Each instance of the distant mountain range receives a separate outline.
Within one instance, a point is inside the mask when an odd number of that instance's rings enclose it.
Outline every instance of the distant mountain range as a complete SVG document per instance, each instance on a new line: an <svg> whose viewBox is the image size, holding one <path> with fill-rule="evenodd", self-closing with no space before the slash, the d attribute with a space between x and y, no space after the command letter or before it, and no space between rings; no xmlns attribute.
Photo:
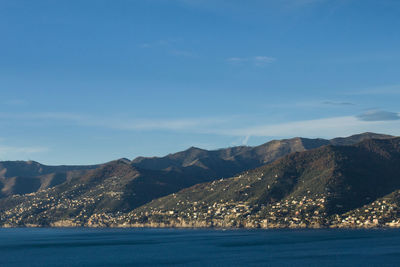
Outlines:
<svg viewBox="0 0 400 267"><path fill-rule="evenodd" d="M32 161L4 161L0 163L0 197L5 197L17 194L21 194L30 193L50 188L73 178L81 176L86 170L98 168L100 165L84 166L48 166Z"/></svg>
<svg viewBox="0 0 400 267"><path fill-rule="evenodd" d="M209 151L193 147L187 150L162 157L146 158L140 157L133 160L122 159L99 165L85 166L47 166L34 162L0 162L0 186L2 199L0 203L0 225L24 226L31 225L76 226L80 225L93 226L127 225L134 226L230 226L260 226L262 221L266 220L271 205L296 198L323 199L323 208L318 212L320 225L328 224L323 221L336 214L344 214L387 195L400 188L399 149L399 139L391 136L371 133L366 133L344 138L336 138L331 140L298 138L272 141L256 147L245 146ZM237 207L246 207L247 217L241 214L231 222L225 221L233 215L216 202ZM270 225L285 225L274 221L270 219ZM217 217L203 216L205 212L210 215L218 213ZM204 211L200 216L198 210Z"/></svg>

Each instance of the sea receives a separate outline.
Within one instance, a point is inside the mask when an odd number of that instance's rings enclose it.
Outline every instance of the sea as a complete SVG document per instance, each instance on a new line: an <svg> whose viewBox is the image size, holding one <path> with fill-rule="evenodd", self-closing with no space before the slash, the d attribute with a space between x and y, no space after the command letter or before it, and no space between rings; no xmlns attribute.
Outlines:
<svg viewBox="0 0 400 267"><path fill-rule="evenodd" d="M324 266L400 266L400 230L395 229L375 230L312 229L300 230L232 230L188 229L120 229L54 228L5 228L0 230L0 266L158 266Z"/></svg>

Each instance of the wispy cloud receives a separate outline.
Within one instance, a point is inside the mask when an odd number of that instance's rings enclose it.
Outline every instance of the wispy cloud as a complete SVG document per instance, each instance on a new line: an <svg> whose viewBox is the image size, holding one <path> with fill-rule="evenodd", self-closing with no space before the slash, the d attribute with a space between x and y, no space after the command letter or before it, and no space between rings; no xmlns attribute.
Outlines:
<svg viewBox="0 0 400 267"><path fill-rule="evenodd" d="M260 66L267 64L272 63L275 61L276 61L276 59L272 57L262 56L257 56L253 58L254 64Z"/></svg>
<svg viewBox="0 0 400 267"><path fill-rule="evenodd" d="M147 48L161 47L166 46L170 46L175 44L181 41L181 39L177 38L171 38L167 39L163 39L149 42L142 43L138 45L140 46L138 47L146 49Z"/></svg>
<svg viewBox="0 0 400 267"><path fill-rule="evenodd" d="M242 128L236 128L220 131L216 131L216 133L227 135L236 136L275 137L291 137L295 136L310 137L321 137L330 138L340 136L350 135L362 132L383 132L395 135L400 135L400 121L364 121L354 116L346 116L342 117L322 118L321 119L298 121L274 124L268 124Z"/></svg>
<svg viewBox="0 0 400 267"><path fill-rule="evenodd" d="M394 85L382 86L368 88L360 90L351 90L345 94L350 95L400 95L400 85L398 84Z"/></svg>
<svg viewBox="0 0 400 267"><path fill-rule="evenodd" d="M251 137L252 136L248 135L247 136L246 135L242 141L242 145L247 145Z"/></svg>
<svg viewBox="0 0 400 267"><path fill-rule="evenodd" d="M37 146L29 146L25 147L15 146L10 146L0 145L0 160L5 158L9 160L12 159L30 159L30 157L34 155L39 153L43 153L49 151L49 148L45 147Z"/></svg>
<svg viewBox="0 0 400 267"><path fill-rule="evenodd" d="M400 116L399 113L392 112L379 110L369 110L357 116L360 120L365 121L385 121L400 120Z"/></svg>
<svg viewBox="0 0 400 267"><path fill-rule="evenodd" d="M3 104L10 106L22 106L27 104L27 102L23 99L11 99L3 101Z"/></svg>
<svg viewBox="0 0 400 267"><path fill-rule="evenodd" d="M302 8L325 2L328 0L281 0L279 1L253 1L252 3L255 7L260 8L288 8L292 9L297 8ZM223 9L238 9L243 8L240 1L235 1L213 0L174 0L180 3L187 6L204 8Z"/></svg>
<svg viewBox="0 0 400 267"><path fill-rule="evenodd" d="M195 54L192 52L187 51L183 50L173 49L169 51L170 53L170 54L178 56L189 57L195 57Z"/></svg>
<svg viewBox="0 0 400 267"><path fill-rule="evenodd" d="M343 102L329 101L325 101L321 103L325 105L338 106L355 106L355 104L350 102Z"/></svg>
<svg viewBox="0 0 400 267"><path fill-rule="evenodd" d="M265 56L256 56L252 57L233 57L227 58L227 61L232 64L236 64L237 65L245 63L251 64L257 66L264 66L268 64L272 63L276 61L276 58Z"/></svg>
<svg viewBox="0 0 400 267"><path fill-rule="evenodd" d="M189 118L165 119L120 117L116 116L112 117L101 117L75 113L55 112L22 113L21 113L0 113L0 119L25 120L42 122L45 118L49 124L53 121L75 123L76 125L88 127L100 127L113 129L126 130L185 130L190 131L194 129L213 127L232 121L233 117L220 117L204 118L200 117L196 118Z"/></svg>
<svg viewBox="0 0 400 267"><path fill-rule="evenodd" d="M92 124L96 126L102 126L111 128L115 129L126 130L161 130L182 131L186 131L190 132L197 131L200 129L206 129L215 127L230 120L229 118L192 118L188 119L129 119L119 120L111 119L103 121L92 120Z"/></svg>
<svg viewBox="0 0 400 267"><path fill-rule="evenodd" d="M31 113L33 112L20 113L0 112L0 119L19 119L23 120L24 119L28 120L33 119L33 120L38 119L45 119L66 120L71 120L75 121L84 120L87 116L80 114L75 113L59 112L41 112Z"/></svg>
<svg viewBox="0 0 400 267"><path fill-rule="evenodd" d="M396 113L380 111L374 111L362 115L325 118L277 123L262 123L248 126L242 123L243 117L219 117L197 118L156 119L105 117L101 117L85 115L62 113L15 114L9 114L8 118L24 120L36 120L40 123L44 117L49 124L53 120L59 122L65 121L70 124L73 123L79 127L96 127L126 131L169 131L182 133L209 134L241 137L241 145L246 145L251 137L289 137L293 136L314 137L331 137L349 135L361 132L382 132L395 135L400 135L400 116ZM32 150L25 150L31 153L44 150L32 148ZM6 118L8 114L0 113L0 118Z"/></svg>
<svg viewBox="0 0 400 267"><path fill-rule="evenodd" d="M234 64L239 63L240 63L248 61L248 58L232 57L228 58L227 57L227 61L231 63L236 63Z"/></svg>
<svg viewBox="0 0 400 267"><path fill-rule="evenodd" d="M165 51L165 53L176 56L189 57L195 57L195 53L192 52L184 49L177 48L178 45L179 47L179 43L182 43L182 39L178 38L171 38L169 39L164 39L151 42L143 43L139 44L139 47L143 49L157 49L155 48L161 49Z"/></svg>
<svg viewBox="0 0 400 267"><path fill-rule="evenodd" d="M297 121L282 123L261 125L245 128L232 129L226 132L225 134L231 133L232 135L241 136L289 136L294 134L301 136L310 136L318 135L323 136L329 133L341 131L345 128L353 128L349 131L357 130L355 129L355 125L359 126L359 121L357 118L351 117L340 117L319 119L313 120ZM340 129L339 125L343 126Z"/></svg>
<svg viewBox="0 0 400 267"><path fill-rule="evenodd" d="M287 7L292 8L307 7L313 5L322 3L328 1L326 0L283 0L282 3Z"/></svg>
<svg viewBox="0 0 400 267"><path fill-rule="evenodd" d="M290 99L283 101L270 101L264 105L265 108L284 109L287 111L289 109L293 110L294 109L324 109L334 107L340 108L340 107L344 108L345 107L349 108L357 106L357 104L352 102L342 101L335 101L319 99L312 99L311 100L309 96L306 100L300 99Z"/></svg>
<svg viewBox="0 0 400 267"><path fill-rule="evenodd" d="M44 153L49 151L51 150L47 147L41 146L24 146L6 145L7 139L3 138L0 137L0 160L25 160L29 159L33 156L40 153Z"/></svg>

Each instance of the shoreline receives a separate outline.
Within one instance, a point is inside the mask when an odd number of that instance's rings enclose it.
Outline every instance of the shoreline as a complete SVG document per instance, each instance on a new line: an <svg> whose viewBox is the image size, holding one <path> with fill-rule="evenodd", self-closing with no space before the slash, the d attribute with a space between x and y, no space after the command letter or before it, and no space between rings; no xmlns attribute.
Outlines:
<svg viewBox="0 0 400 267"><path fill-rule="evenodd" d="M156 225L155 224L149 225L138 224L114 225L92 225L94 226L80 225L58 224L57 226L51 225L37 225L33 224L21 225L14 225L6 224L0 226L1 229L34 228L49 228L59 229L63 228L76 229L80 228L87 229L153 229L193 229L228 230L299 230L303 229L308 230L319 229L323 230L332 229L362 230L369 229L400 229L400 225L389 225L359 226L355 226L333 225L314 227L316 226L282 226L260 227L225 227L203 226L167 226L162 224Z"/></svg>

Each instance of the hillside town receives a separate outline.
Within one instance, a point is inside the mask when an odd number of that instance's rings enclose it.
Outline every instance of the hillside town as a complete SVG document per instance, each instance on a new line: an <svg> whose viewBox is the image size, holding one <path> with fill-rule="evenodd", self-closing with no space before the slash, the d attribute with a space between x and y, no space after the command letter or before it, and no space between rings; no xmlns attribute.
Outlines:
<svg viewBox="0 0 400 267"><path fill-rule="evenodd" d="M400 227L400 221L399 217L400 211L398 204L393 201L380 199L370 204L343 214L327 215L325 205L327 200L325 196L291 198L268 205L252 205L247 202L215 202L211 204L200 202L178 201L175 208L166 210L152 207L148 209L140 208L128 213L117 212L113 213L91 213L92 206L95 202L96 198L89 198L71 199L71 195L68 197L61 195L57 199L51 194L54 189L50 189L34 194L28 194L24 196L13 196L16 200L20 198L29 198L31 201L22 201L12 209L0 213L0 222L3 227L16 227L20 226L35 227L43 226L64 227L75 227L79 226L96 227L202 227L229 228L359 228L386 227ZM62 217L57 215L62 212Z"/></svg>

